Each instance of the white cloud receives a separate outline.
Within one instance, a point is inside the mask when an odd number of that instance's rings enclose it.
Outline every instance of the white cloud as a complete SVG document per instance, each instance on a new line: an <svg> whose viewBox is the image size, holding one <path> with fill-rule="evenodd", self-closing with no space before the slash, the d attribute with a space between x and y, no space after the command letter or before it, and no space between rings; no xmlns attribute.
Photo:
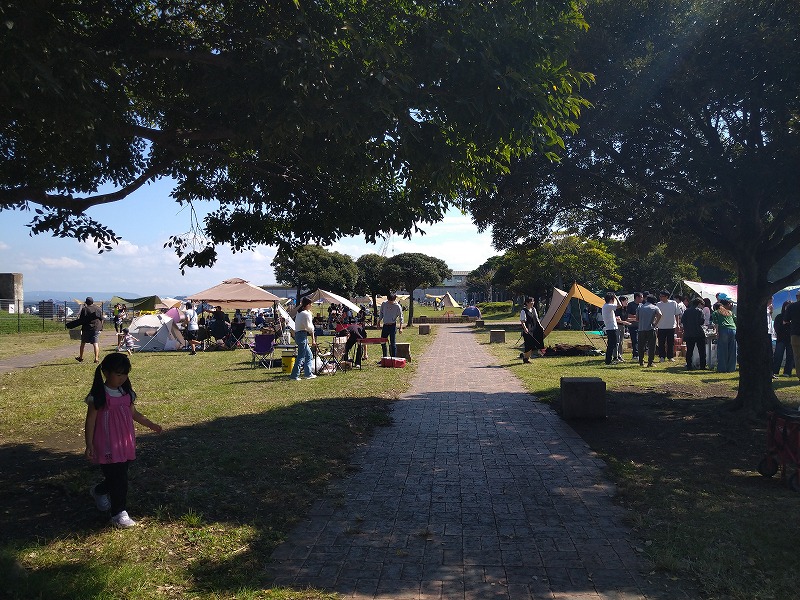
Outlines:
<svg viewBox="0 0 800 600"><path fill-rule="evenodd" d="M47 257L42 257L38 260L45 268L52 269L76 269L81 266L81 262L72 258L64 256L64 257L55 258Z"/></svg>

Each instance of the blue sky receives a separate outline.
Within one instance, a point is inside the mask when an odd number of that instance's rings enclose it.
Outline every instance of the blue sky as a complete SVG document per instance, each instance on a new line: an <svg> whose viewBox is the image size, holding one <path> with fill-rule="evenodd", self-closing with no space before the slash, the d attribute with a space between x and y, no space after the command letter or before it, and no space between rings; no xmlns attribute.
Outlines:
<svg viewBox="0 0 800 600"><path fill-rule="evenodd" d="M270 263L276 254L274 248L262 246L251 252L233 254L226 248L219 247L220 259L211 269L191 269L181 276L177 258L171 250L162 247L170 236L189 230L189 213L168 197L172 182L164 180L152 184L121 201L89 210L90 216L115 230L123 239L111 253L98 254L94 244L42 236L29 237L25 224L29 222L31 213L6 211L0 212L0 272L18 272L23 274L24 291L92 291L125 292L143 295L157 294L162 296L187 295L209 288L230 277L240 277L258 285L276 283ZM405 252L419 252L444 259L453 270L472 270L497 253L492 249L490 233L479 234L469 218L454 210L441 223L423 227L427 232L425 236L417 235L409 240L393 237L388 247L387 256ZM363 239L344 238L329 248L356 258L362 254L381 251L379 247L366 244Z"/></svg>

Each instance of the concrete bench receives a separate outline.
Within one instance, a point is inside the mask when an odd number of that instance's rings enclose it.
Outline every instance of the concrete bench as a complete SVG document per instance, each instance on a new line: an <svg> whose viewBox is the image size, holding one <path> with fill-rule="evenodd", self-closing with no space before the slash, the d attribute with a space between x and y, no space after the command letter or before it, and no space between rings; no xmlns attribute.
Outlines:
<svg viewBox="0 0 800 600"><path fill-rule="evenodd" d="M428 324L420 324L418 327L418 331L419 335L429 335L430 333L430 325Z"/></svg>
<svg viewBox="0 0 800 600"><path fill-rule="evenodd" d="M601 419L607 417L606 390L606 384L602 379L593 377L562 377L560 381L560 413L563 419Z"/></svg>
<svg viewBox="0 0 800 600"><path fill-rule="evenodd" d="M490 337L489 339L490 343L505 343L505 330L490 330Z"/></svg>
<svg viewBox="0 0 800 600"><path fill-rule="evenodd" d="M404 358L409 361L411 360L410 345L409 343L404 343L396 342L396 356L400 358Z"/></svg>
<svg viewBox="0 0 800 600"><path fill-rule="evenodd" d="M478 328L482 328L486 325L485 324L484 320L481 320L479 319L475 321L475 327Z"/></svg>

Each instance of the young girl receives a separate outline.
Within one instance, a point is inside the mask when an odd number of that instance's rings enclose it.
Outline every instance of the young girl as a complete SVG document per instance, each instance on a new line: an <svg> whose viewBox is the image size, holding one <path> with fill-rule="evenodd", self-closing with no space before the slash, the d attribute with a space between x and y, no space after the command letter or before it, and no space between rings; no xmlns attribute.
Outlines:
<svg viewBox="0 0 800 600"><path fill-rule="evenodd" d="M136 347L136 344L139 340L129 332L129 328L123 328L121 333L118 333L118 345L117 352L126 351L130 356Z"/></svg>
<svg viewBox="0 0 800 600"><path fill-rule="evenodd" d="M111 511L111 522L115 527L126 528L136 525L126 511L126 504L129 463L135 459L135 434L134 421L146 426L157 433L161 433L163 427L154 423L137 411L134 405L136 395L128 378L131 367L128 355L120 353L113 353L106 356L96 370L91 391L86 398L87 412L85 427L86 456L92 463L99 464L105 478L103 482L92 487L89 491L100 511Z"/></svg>

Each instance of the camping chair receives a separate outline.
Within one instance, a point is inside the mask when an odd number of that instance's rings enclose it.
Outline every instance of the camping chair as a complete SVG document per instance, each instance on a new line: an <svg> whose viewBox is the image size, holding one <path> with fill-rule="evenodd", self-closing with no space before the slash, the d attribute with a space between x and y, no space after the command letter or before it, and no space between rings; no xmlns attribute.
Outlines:
<svg viewBox="0 0 800 600"><path fill-rule="evenodd" d="M322 350L317 352L317 356L322 360L322 369L327 373L333 374L343 369L341 365L341 360L343 357L345 342L346 338L334 335L331 341L327 343L326 347Z"/></svg>
<svg viewBox="0 0 800 600"><path fill-rule="evenodd" d="M250 348L252 360L252 368L256 368L257 364L265 368L271 368L271 364L275 349L275 336L268 334L258 334L254 336L254 345Z"/></svg>
<svg viewBox="0 0 800 600"><path fill-rule="evenodd" d="M245 339L246 334L245 329L245 324L242 320L241 322L235 322L231 324L230 333L233 337L235 341L235 348L246 348Z"/></svg>

